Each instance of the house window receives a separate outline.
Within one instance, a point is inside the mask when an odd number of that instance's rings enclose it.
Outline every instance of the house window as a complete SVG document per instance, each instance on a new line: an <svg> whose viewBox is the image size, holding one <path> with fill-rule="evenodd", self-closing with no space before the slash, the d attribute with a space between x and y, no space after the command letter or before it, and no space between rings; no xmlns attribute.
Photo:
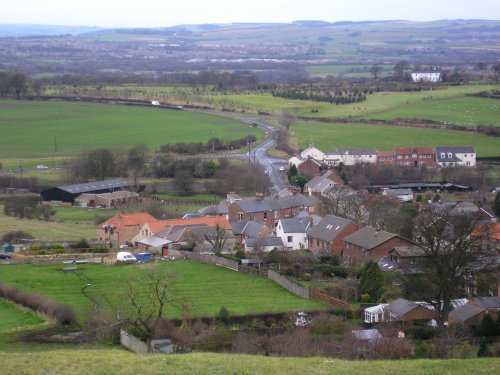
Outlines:
<svg viewBox="0 0 500 375"><path fill-rule="evenodd" d="M267 217L267 212L264 212L263 215L263 217L266 221Z"/></svg>
<svg viewBox="0 0 500 375"><path fill-rule="evenodd" d="M397 159L402 159L402 157L403 156L399 155L398 154Z"/></svg>
<svg viewBox="0 0 500 375"><path fill-rule="evenodd" d="M440 155L442 156L440 157L444 159L446 157L445 154L445 153L441 153Z"/></svg>
<svg viewBox="0 0 500 375"><path fill-rule="evenodd" d="M417 158L417 154L412 154L412 158Z"/></svg>
<svg viewBox="0 0 500 375"><path fill-rule="evenodd" d="M448 158L452 159L450 158L452 158L452 154L450 151L448 154Z"/></svg>
<svg viewBox="0 0 500 375"><path fill-rule="evenodd" d="M242 221L243 219L243 214L241 213L239 213L239 221Z"/></svg>
<svg viewBox="0 0 500 375"><path fill-rule="evenodd" d="M319 248L320 244L320 241L318 240L316 240L317 245Z"/></svg>
<svg viewBox="0 0 500 375"><path fill-rule="evenodd" d="M289 243L293 242L293 236L287 236L287 242Z"/></svg>

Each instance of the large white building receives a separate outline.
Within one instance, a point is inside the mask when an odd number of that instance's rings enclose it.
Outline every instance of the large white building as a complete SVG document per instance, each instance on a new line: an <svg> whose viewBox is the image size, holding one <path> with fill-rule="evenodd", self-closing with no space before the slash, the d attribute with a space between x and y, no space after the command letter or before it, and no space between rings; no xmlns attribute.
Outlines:
<svg viewBox="0 0 500 375"><path fill-rule="evenodd" d="M376 163L377 159L377 153L375 149L337 149L336 151L328 152L324 154L324 161L327 165L332 166L336 166L342 164L347 166L351 166L356 164L367 163Z"/></svg>
<svg viewBox="0 0 500 375"><path fill-rule="evenodd" d="M318 149L316 148L311 144L309 144L308 148L307 148L300 153L301 160L302 159L306 159L311 158L316 160L320 162L322 162L324 158L324 153Z"/></svg>
<svg viewBox="0 0 500 375"><path fill-rule="evenodd" d="M476 152L474 146L451 146L449 147L436 147L436 161L439 166L444 167L464 166L469 167L474 167L476 164Z"/></svg>
<svg viewBox="0 0 500 375"><path fill-rule="evenodd" d="M441 80L441 73L439 72L413 72L415 73L411 73L411 75L413 82L440 82Z"/></svg>

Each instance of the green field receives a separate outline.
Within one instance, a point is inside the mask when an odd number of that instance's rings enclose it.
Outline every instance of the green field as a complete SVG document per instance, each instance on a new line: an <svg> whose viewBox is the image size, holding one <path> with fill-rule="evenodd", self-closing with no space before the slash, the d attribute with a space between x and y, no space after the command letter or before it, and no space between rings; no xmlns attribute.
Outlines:
<svg viewBox="0 0 500 375"><path fill-rule="evenodd" d="M288 358L208 353L199 353L164 355L140 355L117 349L87 350L71 350L65 349L35 353L0 353L3 374L94 374L98 375L125 374L134 374L217 375L231 375L240 374L267 375L272 374L279 375L308 374L315 375L338 374L361 375L369 374L376 375L410 374L417 375L432 375L436 374L451 375L471 374L484 375L498 373L500 369L500 358L436 360L404 360L348 361L322 357L304 358Z"/></svg>
<svg viewBox="0 0 500 375"><path fill-rule="evenodd" d="M55 156L57 157L74 155L84 148L107 147L130 147L143 142L153 150L163 144L181 142L206 142L213 136L225 141L244 137L251 134L259 138L262 134L260 130L238 121L222 117L187 111L163 110L156 108L133 107L116 105L74 102L0 100L0 131L2 135L0 142L0 158L35 158Z"/></svg>
<svg viewBox="0 0 500 375"><path fill-rule="evenodd" d="M96 230L94 224L76 224L60 222L48 222L40 220L34 220L22 219L5 216L3 213L3 206L0 205L0 237L4 234L10 231L21 230L26 231L36 238L44 242L49 242L67 240L78 240L83 238L88 239L96 237Z"/></svg>
<svg viewBox="0 0 500 375"><path fill-rule="evenodd" d="M446 130L374 125L342 124L311 122L298 122L291 127L299 142L299 146L303 149L312 141L316 147L325 152L332 151L337 147L344 148L375 148L380 151L388 151L400 146L445 146L472 145L476 147L477 155L481 157L500 156L500 138L487 136L474 133L450 131Z"/></svg>
<svg viewBox="0 0 500 375"><path fill-rule="evenodd" d="M38 316L34 315L34 314L6 301L0 297L0 333L27 327L40 324L44 322L44 320Z"/></svg>
<svg viewBox="0 0 500 375"><path fill-rule="evenodd" d="M145 265L116 266L100 265L85 265L79 266L91 280L92 285L88 292L95 296L106 295L116 301L121 300L123 291L123 279L129 277L141 268L154 268L170 272L174 275L176 292L190 308L191 316L216 316L224 305L232 315L240 315L252 313L279 312L318 309L323 309L327 306L320 303L296 297L270 280L240 273L220 267L200 263L192 261L177 260L173 262L154 263ZM21 290L38 292L53 300L71 305L75 310L80 321L84 320L90 307L90 301L83 296L80 291L83 281L72 274L62 273L62 265L39 266L31 265L10 265L1 268L0 279ZM170 317L180 317L180 311L170 308L167 313Z"/></svg>
<svg viewBox="0 0 500 375"><path fill-rule="evenodd" d="M225 102L234 103L234 105L256 110L278 114L284 109L291 108L298 110L298 115L313 118L344 118L348 117L371 118L377 118L389 112L387 119L398 117L415 117L422 105L429 105L428 112L420 112L420 116L416 117L451 123L455 121L465 122L464 119L467 114L467 124L495 124L500 126L498 118L498 104L490 99L470 97L464 96L467 94L500 89L500 85L468 85L446 87L430 91L412 92L397 92L393 93L381 92L376 92L367 96L367 100L361 103L341 105L330 104L325 102L319 102L296 100L274 97L270 94L229 95L207 96L206 100L218 105ZM457 113L447 109L450 105L460 107ZM390 115L391 111L400 111L394 116ZM439 108L432 108L440 104L447 107ZM456 99L461 99L457 104L453 104ZM418 110L413 111L414 105ZM433 100L428 99L431 95ZM407 111L411 115L406 115Z"/></svg>

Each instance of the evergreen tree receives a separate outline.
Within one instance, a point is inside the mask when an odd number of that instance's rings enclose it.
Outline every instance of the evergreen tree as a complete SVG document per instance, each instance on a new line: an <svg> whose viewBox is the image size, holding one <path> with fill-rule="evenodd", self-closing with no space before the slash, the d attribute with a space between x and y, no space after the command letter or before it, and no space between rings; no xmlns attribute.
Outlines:
<svg viewBox="0 0 500 375"><path fill-rule="evenodd" d="M293 183L293 177L297 175L298 175L298 170L295 164L292 164L288 171L288 180L292 185Z"/></svg>
<svg viewBox="0 0 500 375"><path fill-rule="evenodd" d="M360 294L369 294L371 302L376 302L378 298L382 293L382 290L384 282L384 275L375 261L369 260L363 268L361 272L360 279Z"/></svg>

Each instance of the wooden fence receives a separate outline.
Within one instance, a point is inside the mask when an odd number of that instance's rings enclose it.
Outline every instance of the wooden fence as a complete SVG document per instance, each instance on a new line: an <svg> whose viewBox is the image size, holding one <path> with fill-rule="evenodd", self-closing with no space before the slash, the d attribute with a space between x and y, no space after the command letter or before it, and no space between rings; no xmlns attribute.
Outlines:
<svg viewBox="0 0 500 375"><path fill-rule="evenodd" d="M329 295L324 291L320 289L310 288L309 293L310 299L320 301L345 310L352 311L356 311L357 309L355 306L351 305L344 300L338 299Z"/></svg>
<svg viewBox="0 0 500 375"><path fill-rule="evenodd" d="M268 278L268 273L267 269L261 269L250 267L239 265L238 266L238 271L244 273L250 274L262 277Z"/></svg>

